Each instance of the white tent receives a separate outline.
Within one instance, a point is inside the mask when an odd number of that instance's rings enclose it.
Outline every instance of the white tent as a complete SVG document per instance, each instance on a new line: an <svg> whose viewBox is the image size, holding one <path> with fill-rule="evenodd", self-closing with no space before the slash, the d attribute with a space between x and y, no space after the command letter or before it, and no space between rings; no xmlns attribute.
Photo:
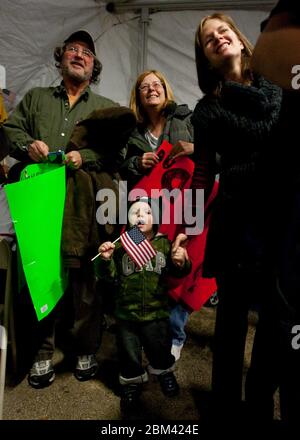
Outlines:
<svg viewBox="0 0 300 440"><path fill-rule="evenodd" d="M1 31L0 64L4 66L6 71L6 88L16 92L19 100L31 87L54 85L60 82L60 75L54 64L53 49L75 30L84 29L90 32L95 41L97 53L103 65L103 70L100 83L95 86L95 91L124 105L128 104L130 90L138 74L145 68L154 68L163 72L167 77L175 93L178 103L187 103L192 109L201 95L197 83L194 59L194 33L201 18L209 13L219 10L224 10L234 18L240 28L254 44L259 33L261 22L266 16L276 1L245 0L219 1L175 1L143 0L133 1L119 0L111 3L108 8L114 12L107 12L107 2L96 0L0 0L0 27Z"/></svg>

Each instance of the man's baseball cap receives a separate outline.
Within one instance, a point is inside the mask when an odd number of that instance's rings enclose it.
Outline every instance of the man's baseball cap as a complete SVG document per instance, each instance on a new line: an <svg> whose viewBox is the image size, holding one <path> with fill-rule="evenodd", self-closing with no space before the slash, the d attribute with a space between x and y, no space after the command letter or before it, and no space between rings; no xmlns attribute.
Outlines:
<svg viewBox="0 0 300 440"><path fill-rule="evenodd" d="M65 44L70 43L76 41L81 41L86 43L93 54L96 55L95 46L93 40L91 36L87 31L83 30L79 30L71 34L64 42Z"/></svg>

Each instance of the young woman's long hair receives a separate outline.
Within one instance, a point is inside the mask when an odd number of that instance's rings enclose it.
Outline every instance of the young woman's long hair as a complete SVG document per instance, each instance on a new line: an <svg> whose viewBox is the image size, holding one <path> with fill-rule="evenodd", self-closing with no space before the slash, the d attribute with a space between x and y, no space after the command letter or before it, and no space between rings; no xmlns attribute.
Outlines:
<svg viewBox="0 0 300 440"><path fill-rule="evenodd" d="M150 74L154 74L161 82L164 89L166 98L163 106L162 111L166 108L168 104L174 101L174 95L170 85L164 75L160 72L156 70L147 70L139 75L133 88L132 88L129 107L134 113L137 119L138 123L143 124L141 125L146 125L147 121L147 114L144 109L141 103L140 96L140 92L139 88L145 77Z"/></svg>
<svg viewBox="0 0 300 440"><path fill-rule="evenodd" d="M197 29L195 37L195 54L198 82L201 91L206 94L218 94L220 91L222 86L223 78L217 70L212 67L204 53L204 48L201 39L204 25L208 20L217 19L227 24L242 43L244 47L242 50L242 75L245 82L251 81L252 77L250 66L250 60L252 55L253 47L252 45L246 37L239 29L231 17L221 13L215 13L202 19Z"/></svg>

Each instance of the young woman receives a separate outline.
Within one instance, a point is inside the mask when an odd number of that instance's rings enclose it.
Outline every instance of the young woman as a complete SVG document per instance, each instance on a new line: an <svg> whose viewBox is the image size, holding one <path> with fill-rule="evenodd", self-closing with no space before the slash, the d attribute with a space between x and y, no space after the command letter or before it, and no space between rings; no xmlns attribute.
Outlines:
<svg viewBox="0 0 300 440"><path fill-rule="evenodd" d="M280 189L273 143L281 106L281 89L259 76L253 75L250 69L252 46L229 16L219 13L204 18L198 26L195 43L197 72L199 87L205 95L198 103L193 114L194 136L196 169L193 186L202 187L209 191L216 172L220 174L218 194L207 240L204 276L215 276L217 280L219 301L216 320L213 360L212 387L221 415L231 421L238 415L242 393L243 366L245 343L248 325L248 311L253 303L258 303L261 308L272 297L274 290L273 272L275 266L276 220L279 221L277 197Z"/></svg>

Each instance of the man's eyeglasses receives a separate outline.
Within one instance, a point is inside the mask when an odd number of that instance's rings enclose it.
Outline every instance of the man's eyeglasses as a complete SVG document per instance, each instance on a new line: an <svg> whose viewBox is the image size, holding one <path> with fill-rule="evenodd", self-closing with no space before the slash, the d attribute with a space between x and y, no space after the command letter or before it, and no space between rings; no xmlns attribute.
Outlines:
<svg viewBox="0 0 300 440"><path fill-rule="evenodd" d="M143 92L145 92L149 90L150 88L154 88L155 90L159 89L163 87L163 84L159 81L155 81L151 83L145 83L140 85L139 90Z"/></svg>
<svg viewBox="0 0 300 440"><path fill-rule="evenodd" d="M94 58L94 54L88 49L74 46L67 46L65 50L67 52L69 52L78 56L81 52L81 56L84 58L89 59L89 60Z"/></svg>

